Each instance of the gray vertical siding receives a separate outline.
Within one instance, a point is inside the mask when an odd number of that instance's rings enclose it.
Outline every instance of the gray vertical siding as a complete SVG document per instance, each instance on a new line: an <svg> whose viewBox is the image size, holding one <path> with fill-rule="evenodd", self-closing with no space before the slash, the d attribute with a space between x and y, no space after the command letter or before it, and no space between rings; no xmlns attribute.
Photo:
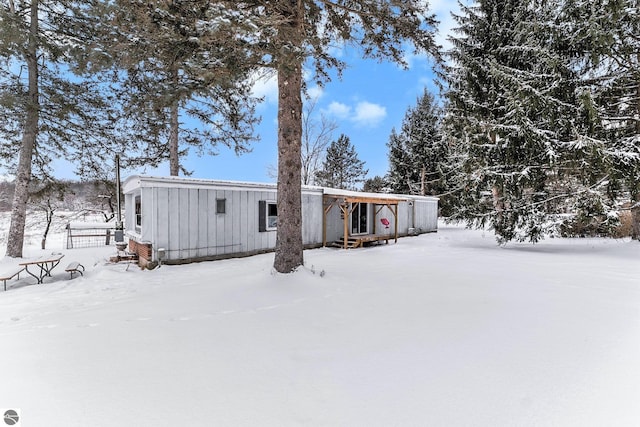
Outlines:
<svg viewBox="0 0 640 427"><path fill-rule="evenodd" d="M145 206L152 206L154 202L153 193L150 189L143 188L140 195L141 209ZM147 219L144 210L141 213L141 236L151 236L153 223ZM135 207L134 210L134 220L133 224L135 225Z"/></svg>
<svg viewBox="0 0 640 427"><path fill-rule="evenodd" d="M431 232L437 230L438 199L424 199L414 199L414 226L418 232Z"/></svg>
<svg viewBox="0 0 640 427"><path fill-rule="evenodd" d="M334 205L331 209L327 215L326 234L327 232L327 242L335 241L342 237L343 233L343 221L341 217L341 211L340 206ZM321 205L321 213L325 209Z"/></svg>
<svg viewBox="0 0 640 427"><path fill-rule="evenodd" d="M380 210L376 217L376 234L384 234L395 235L395 227L394 212L391 207L378 205L374 207ZM406 221L403 221L403 215L402 202L398 206L398 233L403 235ZM390 223L388 229L383 225L381 221L385 217Z"/></svg>
<svg viewBox="0 0 640 427"><path fill-rule="evenodd" d="M259 200L276 202L276 195L275 191L192 188L141 187L143 216L142 229L139 236L141 241L153 242L154 253L159 248L166 248L167 260L185 260L263 251L275 248L276 238L276 230L259 232L258 216ZM322 244L322 194L303 194L303 240L305 244ZM216 199L226 199L226 212L222 214L216 213ZM134 195L130 194L127 198L133 206ZM130 224L134 223L133 213L131 215Z"/></svg>
<svg viewBox="0 0 640 427"><path fill-rule="evenodd" d="M134 230L135 219L134 198L134 194L124 194L124 204L125 208L124 213L124 221L125 227L129 230Z"/></svg>
<svg viewBox="0 0 640 427"><path fill-rule="evenodd" d="M323 218L323 198L321 194L312 194L302 193L302 224L303 244L308 245L321 244L323 240L322 230Z"/></svg>
<svg viewBox="0 0 640 427"><path fill-rule="evenodd" d="M275 187L245 187L196 185L192 186L150 185L141 181L140 186L134 187L125 196L126 205L133 208L136 194L141 196L142 210L142 224L140 232L135 231L135 212L134 208L125 210L125 220L129 234L139 241L152 243L154 261L157 249L165 248L167 261L191 260L253 253L275 249L277 230L259 232L259 201L276 202ZM398 235L406 235L412 227L418 232L437 231L437 199L417 197L398 203ZM302 193L303 241L304 245L320 245L323 240L324 205L322 191L309 190ZM375 233L394 235L394 217L391 207L369 204L369 233L374 232L373 221L375 210L381 209L375 216ZM327 242L338 240L343 235L343 223L339 206L334 205L326 217ZM221 214L216 213L217 199L226 199L226 212ZM387 230L381 222L381 218L387 218L391 224Z"/></svg>

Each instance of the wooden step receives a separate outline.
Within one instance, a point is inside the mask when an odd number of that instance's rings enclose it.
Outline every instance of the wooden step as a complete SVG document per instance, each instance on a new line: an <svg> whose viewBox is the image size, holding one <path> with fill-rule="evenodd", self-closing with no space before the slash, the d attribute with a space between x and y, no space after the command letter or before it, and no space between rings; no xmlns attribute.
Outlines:
<svg viewBox="0 0 640 427"><path fill-rule="evenodd" d="M367 235L351 236L347 238L347 248L356 248L364 246L366 244L378 244L383 241L388 242L391 236L387 235L377 235L369 234ZM332 246L341 248L345 248L344 242L344 238L341 238L331 244Z"/></svg>
<svg viewBox="0 0 640 427"><path fill-rule="evenodd" d="M360 246L361 246L361 240L355 237L349 237L347 240L347 248L356 248ZM344 238L341 238L336 241L332 243L332 246L343 248L345 247L344 242Z"/></svg>

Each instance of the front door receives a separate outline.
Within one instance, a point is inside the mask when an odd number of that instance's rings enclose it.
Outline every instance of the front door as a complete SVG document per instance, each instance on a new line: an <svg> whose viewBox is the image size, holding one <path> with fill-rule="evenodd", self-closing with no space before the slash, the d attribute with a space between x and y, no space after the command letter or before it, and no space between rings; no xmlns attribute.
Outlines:
<svg viewBox="0 0 640 427"><path fill-rule="evenodd" d="M351 215L351 235L364 234L368 233L368 203L354 203Z"/></svg>

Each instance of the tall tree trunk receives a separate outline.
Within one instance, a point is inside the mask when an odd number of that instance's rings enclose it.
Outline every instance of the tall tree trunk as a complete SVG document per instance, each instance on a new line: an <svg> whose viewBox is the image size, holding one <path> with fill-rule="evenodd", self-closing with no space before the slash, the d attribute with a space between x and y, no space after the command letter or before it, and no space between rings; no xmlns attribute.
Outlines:
<svg viewBox="0 0 640 427"><path fill-rule="evenodd" d="M288 21L279 28L279 38L285 45L285 52L280 55L277 69L278 75L278 174L277 197L278 218L276 248L274 263L275 270L281 273L290 273L303 264L302 217L301 174L302 100L301 96L302 84L302 66L303 58L301 54L302 26L302 13L300 1L292 0L287 11Z"/></svg>
<svg viewBox="0 0 640 427"><path fill-rule="evenodd" d="M175 176L179 175L179 101L176 94L176 98L171 105L170 110L170 122L169 145L170 175ZM178 84L178 74L176 70L171 70L171 78L175 88Z"/></svg>
<svg viewBox="0 0 640 427"><path fill-rule="evenodd" d="M16 174L15 189L12 207L11 222L8 237L6 256L16 258L22 258L27 205L29 194L29 187L32 175L32 159L38 131L39 113L39 100L37 50L38 18L38 0L33 0L31 4L30 17L30 28L28 50L25 54L28 73L28 100L26 108L26 115L23 134L19 156L18 168Z"/></svg>
<svg viewBox="0 0 640 427"><path fill-rule="evenodd" d="M635 196L632 200L631 214L632 226L632 238L640 241L640 191L636 191Z"/></svg>
<svg viewBox="0 0 640 427"><path fill-rule="evenodd" d="M632 203L633 205L631 210L632 226L632 237L640 242L640 186L636 181L635 187L631 193L636 196L632 198ZM640 72L636 76L636 114L640 115ZM635 123L635 130L637 135L640 135L640 119L637 119ZM640 54L636 54L636 64L640 64Z"/></svg>

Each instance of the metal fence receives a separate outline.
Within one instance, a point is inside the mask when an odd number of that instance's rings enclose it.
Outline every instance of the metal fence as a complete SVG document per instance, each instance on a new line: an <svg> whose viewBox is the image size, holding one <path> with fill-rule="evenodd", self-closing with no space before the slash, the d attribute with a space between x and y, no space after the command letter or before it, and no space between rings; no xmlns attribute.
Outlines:
<svg viewBox="0 0 640 427"><path fill-rule="evenodd" d="M66 249L79 248L98 247L112 244L114 239L115 224L109 223L72 222L67 224L67 242Z"/></svg>

